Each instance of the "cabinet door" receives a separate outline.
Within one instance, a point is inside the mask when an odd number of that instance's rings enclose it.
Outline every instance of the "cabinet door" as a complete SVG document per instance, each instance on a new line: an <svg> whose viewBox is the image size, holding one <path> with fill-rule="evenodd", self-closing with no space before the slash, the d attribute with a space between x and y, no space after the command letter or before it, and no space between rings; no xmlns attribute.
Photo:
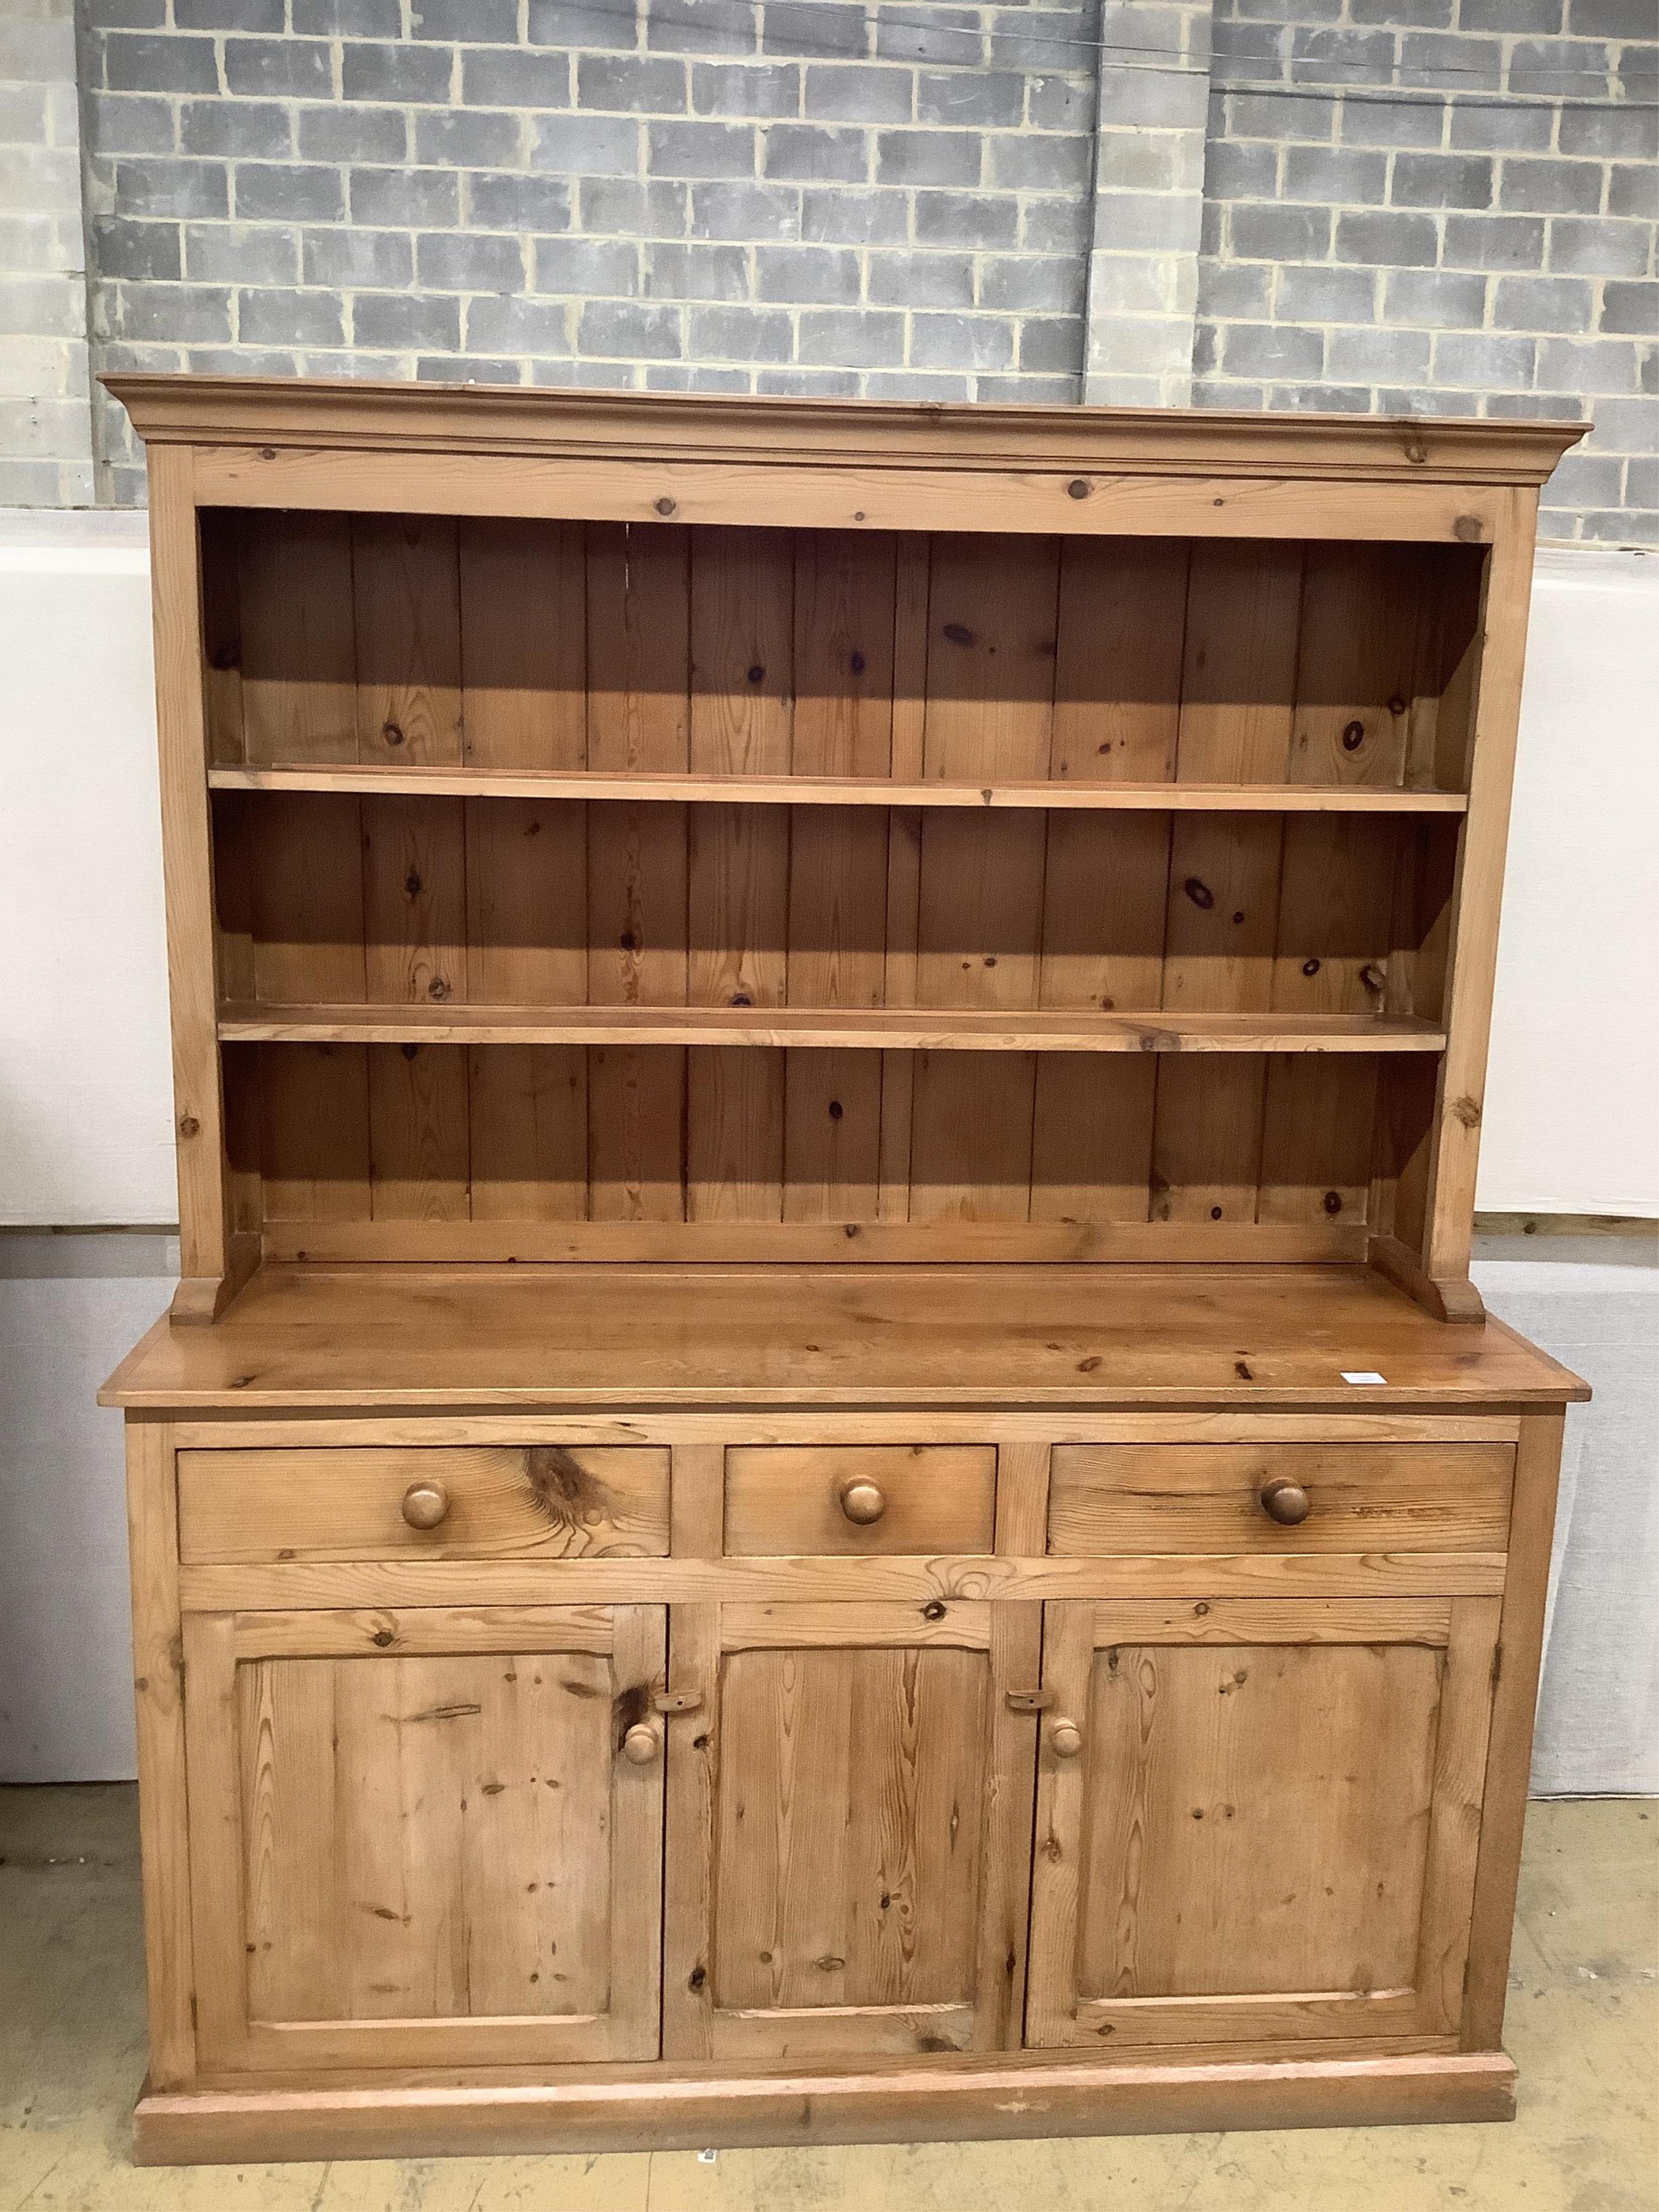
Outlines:
<svg viewBox="0 0 1659 2212"><path fill-rule="evenodd" d="M1066 1602L1047 1607L1044 1638L1045 1711L1039 1770L1027 2042L1103 2049L1333 2038L1455 2037L1458 2029L1482 1799L1498 1600Z"/></svg>
<svg viewBox="0 0 1659 2212"><path fill-rule="evenodd" d="M663 1685L663 1607L542 1607L193 1614L184 1624L189 1814L199 2041L207 2069L486 2064L655 2057L658 2046L663 1762L655 1698Z"/></svg>
<svg viewBox="0 0 1659 2212"><path fill-rule="evenodd" d="M698 1703L671 1721L664 2051L673 2058L795 2058L1002 2048L1018 2039L1029 1876L1040 1610L1036 1605L937 1601L928 1603L720 1604L674 1608L672 1692Z"/></svg>

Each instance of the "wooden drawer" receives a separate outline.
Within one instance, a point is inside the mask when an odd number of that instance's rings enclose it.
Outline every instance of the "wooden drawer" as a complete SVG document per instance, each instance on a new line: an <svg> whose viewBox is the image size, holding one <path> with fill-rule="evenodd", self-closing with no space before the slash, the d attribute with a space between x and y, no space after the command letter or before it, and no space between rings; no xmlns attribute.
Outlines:
<svg viewBox="0 0 1659 2212"><path fill-rule="evenodd" d="M493 1446L184 1450L178 1455L180 1557L187 1564L306 1560L659 1557L669 1550L669 1453L665 1448Z"/></svg>
<svg viewBox="0 0 1659 2212"><path fill-rule="evenodd" d="M915 1445L826 1447L732 1447L726 1454L725 1547L728 1553L780 1556L817 1554L990 1553L994 1543L995 1448Z"/></svg>
<svg viewBox="0 0 1659 2212"><path fill-rule="evenodd" d="M1062 1556L1299 1551L1335 1553L1474 1551L1500 1553L1506 1548L1514 1447L1500 1443L1280 1444L1058 1446L1052 1454L1047 1550ZM1307 1516L1297 1522L1276 1519L1265 1501L1274 1484L1293 1485L1306 1497ZM1279 1511L1295 1513L1302 1502L1292 1493L1279 1499Z"/></svg>

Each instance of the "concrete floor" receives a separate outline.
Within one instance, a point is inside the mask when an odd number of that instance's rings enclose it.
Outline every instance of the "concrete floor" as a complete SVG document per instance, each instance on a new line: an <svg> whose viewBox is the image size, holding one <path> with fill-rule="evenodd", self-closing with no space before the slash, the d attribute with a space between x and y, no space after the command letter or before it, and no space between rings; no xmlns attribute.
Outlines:
<svg viewBox="0 0 1659 2212"><path fill-rule="evenodd" d="M120 1784L0 1790L0 2212L972 2212L1021 2200L1044 2212L1656 2212L1659 2185L1659 1802L1535 1803L1529 1816L1509 2015L1509 2047L1522 2069L1520 2118L1515 2125L731 2153L704 2165L692 2153L137 2171L126 2162L126 2116L143 2069L134 1791Z"/></svg>

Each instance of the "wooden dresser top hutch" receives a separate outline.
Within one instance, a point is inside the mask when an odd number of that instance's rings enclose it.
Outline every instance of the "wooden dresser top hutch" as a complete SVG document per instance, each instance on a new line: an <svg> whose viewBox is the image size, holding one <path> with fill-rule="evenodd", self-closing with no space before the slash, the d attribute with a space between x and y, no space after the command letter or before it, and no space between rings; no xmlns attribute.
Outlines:
<svg viewBox="0 0 1659 2212"><path fill-rule="evenodd" d="M148 447L184 1278L173 1305L105 1390L127 1413L152 2048L137 2146L151 2160L1006 2134L1501 2116L1511 2107L1501 2022L1563 1409L1583 1386L1483 1311L1468 1275L1473 1197L1538 489L1581 425L735 400L131 376L109 379Z"/></svg>

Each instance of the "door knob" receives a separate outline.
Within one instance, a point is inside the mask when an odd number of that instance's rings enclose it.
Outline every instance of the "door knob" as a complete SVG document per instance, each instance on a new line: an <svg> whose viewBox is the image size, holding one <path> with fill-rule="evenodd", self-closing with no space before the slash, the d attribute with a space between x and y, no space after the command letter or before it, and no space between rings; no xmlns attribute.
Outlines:
<svg viewBox="0 0 1659 2212"><path fill-rule="evenodd" d="M642 1767L656 1759L660 1746L659 1732L650 1724L641 1723L630 1727L624 1734L621 1747L624 1758L630 1763Z"/></svg>
<svg viewBox="0 0 1659 2212"><path fill-rule="evenodd" d="M402 1516L410 1528L423 1530L435 1528L446 1517L450 1509L450 1497L446 1486L434 1480L425 1480L411 1484L404 1492L401 1504Z"/></svg>
<svg viewBox="0 0 1659 2212"><path fill-rule="evenodd" d="M1049 1725L1048 1733L1049 1750L1057 1758L1069 1759L1079 1756L1083 1747L1083 1733L1078 1723L1071 1718L1061 1716L1054 1718Z"/></svg>
<svg viewBox="0 0 1659 2212"><path fill-rule="evenodd" d="M878 1522L884 1512L887 1503L884 1493L877 1483L864 1479L854 1479L842 1483L838 1492L841 1508L846 1518L855 1525L866 1526Z"/></svg>
<svg viewBox="0 0 1659 2212"><path fill-rule="evenodd" d="M1311 1511L1311 1499L1304 1486L1286 1478L1273 1478L1264 1485L1260 1492L1260 1504L1270 1518L1280 1525L1295 1526L1306 1520Z"/></svg>

